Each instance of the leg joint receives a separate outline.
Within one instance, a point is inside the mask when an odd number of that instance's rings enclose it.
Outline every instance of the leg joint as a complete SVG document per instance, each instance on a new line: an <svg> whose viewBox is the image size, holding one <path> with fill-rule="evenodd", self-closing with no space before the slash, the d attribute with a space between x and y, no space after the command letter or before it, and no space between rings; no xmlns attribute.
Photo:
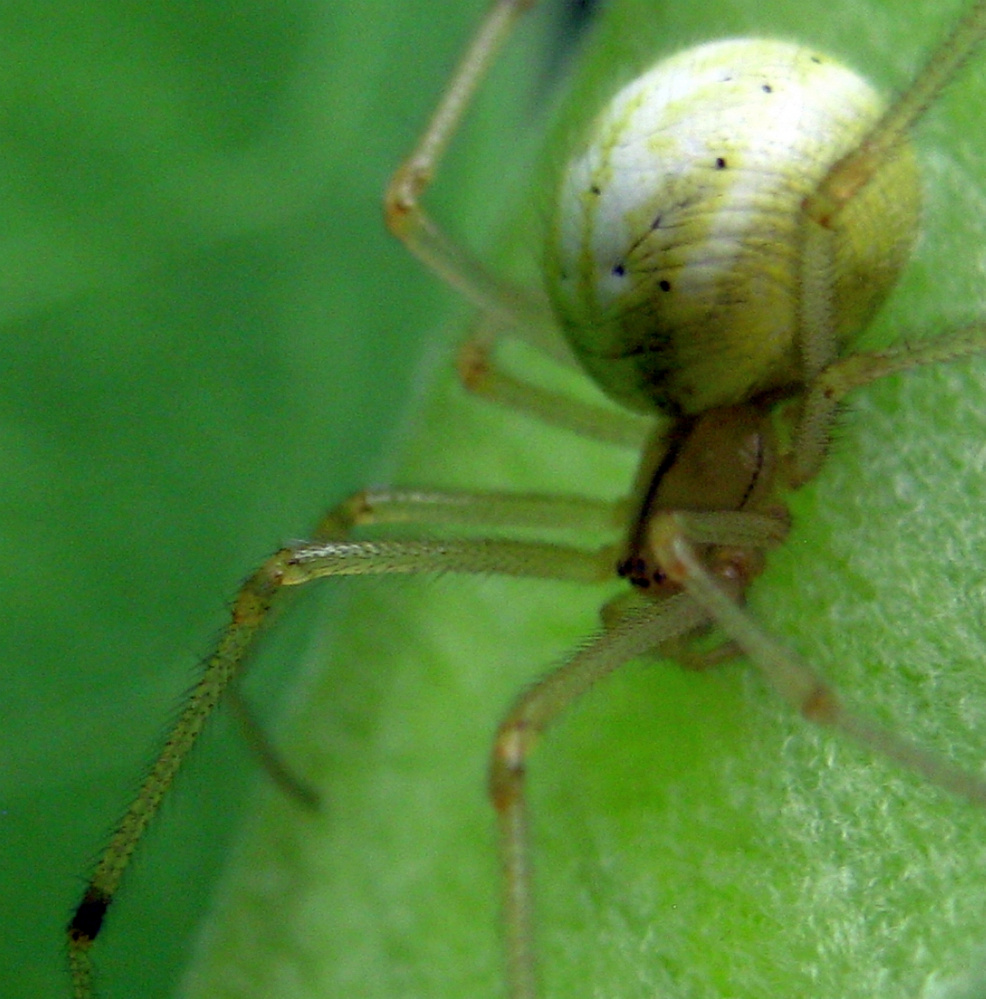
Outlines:
<svg viewBox="0 0 986 999"><path fill-rule="evenodd" d="M384 215L386 226L393 235L402 241L406 240L408 231L411 227L413 220L418 214L418 199L430 181L430 173L422 167L416 158L412 157L400 166L392 177L387 187L384 198Z"/></svg>
<svg viewBox="0 0 986 999"><path fill-rule="evenodd" d="M493 747L490 769L489 784L489 793L495 809L501 813L507 810L520 797L526 774L526 759L533 745L529 727L522 721L513 721L502 726L498 732Z"/></svg>

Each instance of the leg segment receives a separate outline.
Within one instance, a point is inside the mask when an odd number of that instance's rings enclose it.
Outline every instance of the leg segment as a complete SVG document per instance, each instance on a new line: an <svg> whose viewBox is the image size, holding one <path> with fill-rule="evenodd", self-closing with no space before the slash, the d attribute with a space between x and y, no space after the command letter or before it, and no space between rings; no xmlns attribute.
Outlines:
<svg viewBox="0 0 986 999"><path fill-rule="evenodd" d="M190 695L159 756L117 826L92 876L67 930L69 961L75 999L92 999L91 948L138 845L187 756L232 681L240 675L266 624L284 597L283 588L327 576L434 572L495 573L596 582L610 577L616 556L612 550L590 552L557 544L492 540L444 541L368 541L324 540L278 551L248 578L234 601L231 618ZM552 505L549 497L460 496L393 492L377 494L378 521L411 520L410 511L418 511L421 521L436 523L476 523L483 513L506 523L546 522ZM559 500L553 527L564 521L575 524L610 522L614 506L570 497ZM364 493L324 518L319 530L320 538L343 535L355 524L372 520ZM453 510L466 511L457 522Z"/></svg>
<svg viewBox="0 0 986 999"><path fill-rule="evenodd" d="M483 493L441 493L416 490L395 490L377 489L357 493L329 512L319 523L312 535L313 542L347 539L354 528L383 524L412 523L441 526L520 527L605 532L619 530L627 515L626 504L606 502L579 496ZM317 795L291 773L234 684L229 690L229 703L239 721L247 742L275 785L305 808L317 809Z"/></svg>
<svg viewBox="0 0 986 999"><path fill-rule="evenodd" d="M947 37L933 52L929 60L911 84L891 105L859 146L831 167L819 188L806 202L805 210L809 219L821 226L831 228L834 219L844 206L872 177L881 164L892 155L919 118L934 102L986 36L986 0L978 0Z"/></svg>
<svg viewBox="0 0 986 999"><path fill-rule="evenodd" d="M383 524L415 524L442 527L529 527L562 530L589 531L615 531L622 527L626 517L626 503L613 503L581 496L548 495L541 493L506 493L432 492L421 489L366 489L349 498L323 517L312 537L317 542L346 538L354 528Z"/></svg>
<svg viewBox="0 0 986 999"><path fill-rule="evenodd" d="M279 570L278 585L300 585L315 579L333 576L416 574L428 572L456 572L474 574L491 574L597 583L611 578L615 547L608 547L594 552L554 543L489 539L457 541L332 541L281 552L284 561Z"/></svg>
<svg viewBox="0 0 986 999"><path fill-rule="evenodd" d="M707 611L684 593L658 603L649 603L626 613L618 622L564 664L523 693L500 724L492 750L489 791L499 819L505 940L510 999L534 999L537 993L534 947L533 905L525 783L528 758L545 728L595 683L626 662L704 624L708 619Z"/></svg>
<svg viewBox="0 0 986 999"><path fill-rule="evenodd" d="M516 327L554 325L547 302L539 297L506 284L495 277L463 247L440 229L418 203L436 173L448 144L454 135L478 88L519 19L537 0L494 0L466 50L418 143L391 179L385 198L385 212L388 227L425 265L502 325Z"/></svg>
<svg viewBox="0 0 986 999"><path fill-rule="evenodd" d="M849 392L882 378L918 367L957 360L986 352L986 324L979 321L913 345L905 344L885 351L851 354L830 364L809 386L794 440L792 477L791 486L799 486L817 474L825 455L831 426L839 405Z"/></svg>
<svg viewBox="0 0 986 999"><path fill-rule="evenodd" d="M320 801L318 793L292 772L256 717L237 684L233 682L229 686L226 696L227 704L238 722L244 738L250 750L274 785L288 798L310 812L318 812Z"/></svg>
<svg viewBox="0 0 986 999"><path fill-rule="evenodd" d="M283 578L286 559L285 552L279 552L260 567L244 584L233 605L232 619L203 668L202 673L168 738L163 751L144 780L134 800L123 816L91 877L83 898L68 927L69 961L75 999L92 999L92 972L89 952L136 848L177 773L227 686L239 671L273 605Z"/></svg>
<svg viewBox="0 0 986 999"><path fill-rule="evenodd" d="M612 408L596 406L578 399L542 388L505 371L493 356L493 345L487 339L477 336L466 341L459 350L457 368L460 380L465 388L473 394L525 414L545 424L568 430L582 437L633 449L641 449L655 421Z"/></svg>
<svg viewBox="0 0 986 999"><path fill-rule="evenodd" d="M653 545L665 570L750 658L766 679L789 704L809 721L840 730L867 747L922 775L940 787L967 798L980 806L986 806L986 783L846 709L836 691L791 651L772 638L742 610L701 563L691 545L686 518L676 514L669 514L654 523L651 536Z"/></svg>
<svg viewBox="0 0 986 999"><path fill-rule="evenodd" d="M825 377L853 358L836 361L837 344L834 318L835 234L841 212L898 151L911 129L986 36L986 0L979 0L933 53L913 82L887 109L865 137L853 150L832 165L814 192L803 203L801 266L801 296L799 320L804 382L808 389L808 399L796 433L793 486L805 482L817 473L825 454L837 403L848 387L833 396L839 377ZM904 368L934 361L929 348L926 360L914 359ZM869 375L861 384L901 367ZM986 349L986 337L982 337L980 349ZM873 358L886 355L862 355Z"/></svg>

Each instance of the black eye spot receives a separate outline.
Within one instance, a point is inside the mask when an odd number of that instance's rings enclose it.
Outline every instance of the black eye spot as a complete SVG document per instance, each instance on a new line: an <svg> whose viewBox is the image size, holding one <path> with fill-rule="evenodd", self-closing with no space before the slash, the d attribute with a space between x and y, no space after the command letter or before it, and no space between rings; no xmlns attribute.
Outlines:
<svg viewBox="0 0 986 999"><path fill-rule="evenodd" d="M625 269L624 264L620 263L615 265L612 269L611 273L615 276L621 277L625 275Z"/></svg>
<svg viewBox="0 0 986 999"><path fill-rule="evenodd" d="M763 84L761 89L765 93L772 93L773 89L771 85L767 84Z"/></svg>
<svg viewBox="0 0 986 999"><path fill-rule="evenodd" d="M593 184L590 188L590 193L597 196L601 194L601 190L598 185Z"/></svg>
<svg viewBox="0 0 986 999"><path fill-rule="evenodd" d="M822 60L819 57L815 56L811 56L811 61L816 64L821 64Z"/></svg>
<svg viewBox="0 0 986 999"><path fill-rule="evenodd" d="M662 291L667 292L671 290L671 284L667 279L663 279L659 282L659 286Z"/></svg>
<svg viewBox="0 0 986 999"><path fill-rule="evenodd" d="M715 162L715 167L720 170L726 168L727 164L726 159L722 157L718 157Z"/></svg>

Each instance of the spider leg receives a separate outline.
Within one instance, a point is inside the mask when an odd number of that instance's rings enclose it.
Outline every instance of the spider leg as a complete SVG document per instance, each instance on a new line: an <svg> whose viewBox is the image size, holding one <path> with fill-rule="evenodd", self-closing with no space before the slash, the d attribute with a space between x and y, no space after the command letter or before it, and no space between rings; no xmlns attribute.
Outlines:
<svg viewBox="0 0 986 999"><path fill-rule="evenodd" d="M607 547L594 552L554 543L477 539L458 541L353 541L333 539L325 536L345 533L356 524L370 521L375 508L377 522L415 519L427 523L476 523L483 514L497 522L529 525L533 520L578 526L608 524L618 505L562 496L553 508L551 497L433 494L394 491L378 494L372 503L362 493L322 519L319 541L283 548L268 559L246 580L233 603L231 617L212 654L205 660L199 677L157 758L109 840L67 929L69 963L75 999L93 999L91 949L143 835L208 720L231 684L242 672L261 635L285 596L284 589L329 576L400 574L431 572L494 573L596 582L611 578L616 552Z"/></svg>
<svg viewBox="0 0 986 999"><path fill-rule="evenodd" d="M802 210L803 247L800 266L799 341L807 397L796 429L792 459L791 485L798 486L817 474L825 455L838 402L848 389L893 372L986 349L986 332L978 326L978 345L972 345L972 326L944 339L937 349L932 347L858 356L872 360L893 356L906 362L895 367L891 361L882 372L876 364L865 379L848 385L844 377L854 366L853 356L836 361L839 347L835 317L837 233L841 215L879 171L895 166L895 158L907 158L906 137L914 125L954 77L986 35L986 0L978 0L935 51L907 89L895 99L860 143L832 165L815 190L803 201ZM955 346L965 338L959 349L949 352L949 340Z"/></svg>
<svg viewBox="0 0 986 999"><path fill-rule="evenodd" d="M856 148L833 165L815 193L807 199L805 209L807 216L824 228L830 228L834 218L864 185L868 183L880 166L896 152L916 122L934 103L986 36L986 0L977 0L937 48L911 83L889 106L865 139Z"/></svg>
<svg viewBox="0 0 986 999"><path fill-rule="evenodd" d="M585 438L637 450L641 448L653 427L654 419L635 415L625 411L593 404L570 395L552 391L505 370L495 355L495 340L481 330L460 345L456 366L460 381L469 392L487 401L494 402L531 417L541 423L562 428Z"/></svg>
<svg viewBox="0 0 986 999"><path fill-rule="evenodd" d="M528 759L543 731L591 686L627 662L706 622L708 612L686 594L679 594L664 601L646 604L624 614L614 625L575 653L569 660L522 693L500 724L492 750L488 789L499 821L507 973L511 999L533 999L537 994L533 917L532 880L525 785Z"/></svg>
<svg viewBox="0 0 986 999"><path fill-rule="evenodd" d="M793 465L791 485L796 486L812 478L820 466L827 448L829 432L838 407L849 392L879 379L919 367L954 361L986 352L986 323L977 321L915 344L905 344L883 351L854 353L833 362L825 368L810 386L805 398L793 448Z"/></svg>
<svg viewBox="0 0 986 999"><path fill-rule="evenodd" d="M627 515L626 503L602 501L577 495L543 494L508 494L485 492L445 492L383 488L364 490L351 496L326 514L312 533L312 542L347 539L355 528L387 524L415 523L420 526L518 527L606 532L619 530ZM306 809L318 808L318 798L314 791L293 773L255 716L236 684L229 688L228 700L251 750L275 785Z"/></svg>
<svg viewBox="0 0 986 999"><path fill-rule="evenodd" d="M863 745L920 774L939 786L986 807L986 782L847 709L837 691L793 652L762 629L724 590L697 557L690 539L689 514L670 513L655 520L651 530L651 539L663 568L746 653L765 678L790 705L809 721L840 730Z"/></svg>
<svg viewBox="0 0 986 999"><path fill-rule="evenodd" d="M466 249L438 226L421 206L420 199L436 174L448 144L455 134L476 92L520 18L538 0L493 0L451 78L416 145L392 177L385 196L385 213L388 227L424 264L501 325L517 328L532 327L554 327L553 315L545 298L505 283L496 277Z"/></svg>
<svg viewBox="0 0 986 999"><path fill-rule="evenodd" d="M621 529L626 516L626 503L599 500L579 495L466 491L442 492L433 490L376 488L364 490L354 494L323 517L312 537L315 542L346 539L354 528L411 523L419 526L503 528L537 528L582 531L612 531Z"/></svg>

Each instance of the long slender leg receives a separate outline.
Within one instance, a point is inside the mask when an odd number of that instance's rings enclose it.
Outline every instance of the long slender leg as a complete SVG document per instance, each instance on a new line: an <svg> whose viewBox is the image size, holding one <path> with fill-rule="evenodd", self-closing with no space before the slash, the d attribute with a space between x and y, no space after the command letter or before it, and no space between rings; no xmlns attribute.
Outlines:
<svg viewBox="0 0 986 999"><path fill-rule="evenodd" d="M82 899L67 929L69 961L75 999L92 999L92 971L90 951L136 849L163 798L227 688L240 673L283 594L283 588L326 576L435 572L492 573L596 582L610 577L616 552L604 549L594 553L557 544L486 540L460 541L328 541L279 550L246 580L233 604L232 617L192 691L159 756L123 816L95 868Z"/></svg>
<svg viewBox="0 0 986 999"><path fill-rule="evenodd" d="M791 486L800 485L816 474L824 458L833 419L840 404L849 392L881 378L923 366L953 361L986 352L986 323L977 322L912 345L906 344L883 351L851 354L829 365L810 386L806 396L794 443Z"/></svg>
<svg viewBox="0 0 986 999"><path fill-rule="evenodd" d="M483 332L469 341L460 353L458 368L462 383L472 392L592 438L636 448L647 433L642 420L551 393L506 373L491 361L492 330L510 327L535 341L543 340L542 331L551 330L550 343L558 340L553 313L544 297L506 283L491 273L465 247L438 226L419 202L436 175L448 144L454 136L478 88L519 19L538 0L494 0L463 55L416 146L391 178L385 197L385 212L389 228L422 262L484 311Z"/></svg>
<svg viewBox="0 0 986 999"><path fill-rule="evenodd" d="M494 357L492 341L477 335L466 341L460 348L457 359L457 372L464 387L472 394L523 413L545 424L560 427L575 433L582 437L633 449L640 449L653 428L654 420L612 408L593 405L571 396L551 391L506 371Z"/></svg>
<svg viewBox="0 0 986 999"><path fill-rule="evenodd" d="M616 546L608 546L595 552L560 544L496 539L438 541L430 540L333 541L292 549L283 549L272 561L276 566L277 586L301 585L315 579L336 576L415 574L430 572L453 572L567 580L589 583L601 582L611 578Z"/></svg>
<svg viewBox="0 0 986 999"><path fill-rule="evenodd" d="M684 524L689 541L696 544L743 547L764 550L782 543L789 533L789 524L786 516L742 511L690 511L686 513L662 514L661 518L673 517L673 523Z"/></svg>
<svg viewBox="0 0 986 999"><path fill-rule="evenodd" d="M227 704L239 724L241 732L249 749L274 785L287 797L310 812L318 811L320 804L319 793L294 774L256 717L236 682L230 684L225 696Z"/></svg>
<svg viewBox="0 0 986 999"><path fill-rule="evenodd" d="M799 321L805 385L810 387L809 397L795 435L795 486L811 478L822 464L837 404L825 395L831 383L815 380L835 362L837 344L834 317L835 235L840 213L895 152L915 124L986 36L986 0L978 0L934 52L909 87L895 100L858 145L830 168L816 190L805 199L801 267L801 295ZM911 364L930 363L930 359Z"/></svg>
<svg viewBox="0 0 986 999"><path fill-rule="evenodd" d="M256 571L243 585L233 605L232 618L213 653L205 663L202 672L166 742L163 751L144 780L134 800L121 819L91 877L83 897L68 927L68 955L75 999L92 999L90 950L136 848L182 763L193 746L227 686L240 670L274 604L283 572L284 553L279 552Z"/></svg>
<svg viewBox="0 0 986 999"><path fill-rule="evenodd" d="M621 665L707 622L707 612L684 593L658 603L649 603L625 614L616 624L519 697L500 724L493 747L489 782L490 794L499 819L503 896L503 913L510 999L534 999L537 993L532 889L525 782L528 758L545 728L594 684Z"/></svg>
<svg viewBox="0 0 986 999"><path fill-rule="evenodd" d="M627 515L626 502L603 501L577 495L485 492L442 492L423 490L381 488L364 490L353 495L331 511L322 519L313 535L315 541L346 538L355 527L408 523L447 527L470 526L508 528L516 527L594 531L621 530Z"/></svg>
<svg viewBox="0 0 986 999"><path fill-rule="evenodd" d="M767 634L722 588L697 557L689 539L688 515L668 514L654 521L651 532L651 539L664 571L684 588L689 595L747 654L766 679L790 705L808 720L840 730L867 747L924 776L940 787L967 798L979 805L986 806L986 783L891 732L847 710L837 692L793 652Z"/></svg>
<svg viewBox="0 0 986 999"><path fill-rule="evenodd" d="M974 50L986 37L986 0L978 0L931 55L922 70L904 92L893 101L865 139L855 149L833 165L815 193L807 199L805 209L808 216L823 227L830 228L839 212L870 179L904 139L918 119L923 115L970 57Z"/></svg>
<svg viewBox="0 0 986 999"><path fill-rule="evenodd" d="M347 539L355 528L375 525L412 523L447 527L476 526L488 529L518 527L600 532L620 531L628 514L626 502L609 502L576 495L514 494L467 492L445 493L421 490L376 489L361 491L339 504L322 518L311 535L313 542ZM293 774L254 716L248 704L234 683L229 692L229 701L250 748L275 785L305 808L314 809L319 805L315 793Z"/></svg>
<svg viewBox="0 0 986 999"><path fill-rule="evenodd" d="M433 179L445 152L477 90L520 17L535 4L536 0L494 0L467 48L417 144L391 179L385 197L385 212L389 229L428 267L503 325L515 327L554 325L547 302L539 297L503 282L490 273L472 254L438 227L420 205L420 199Z"/></svg>

